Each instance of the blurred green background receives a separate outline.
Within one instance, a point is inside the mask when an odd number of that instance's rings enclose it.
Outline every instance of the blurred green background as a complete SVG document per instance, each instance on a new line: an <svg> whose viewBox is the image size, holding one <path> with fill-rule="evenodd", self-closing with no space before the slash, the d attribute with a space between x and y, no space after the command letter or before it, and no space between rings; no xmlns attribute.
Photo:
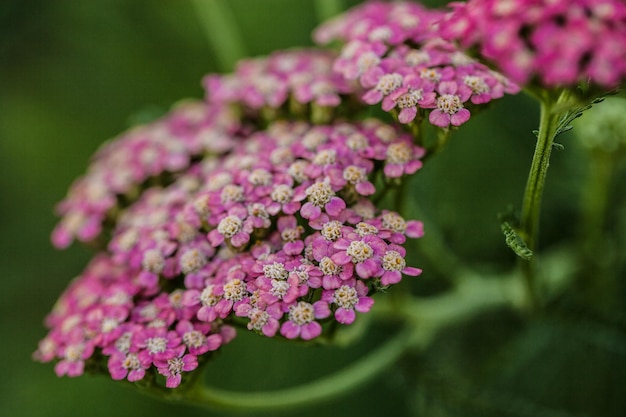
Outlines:
<svg viewBox="0 0 626 417"><path fill-rule="evenodd" d="M104 377L56 378L52 365L35 363L29 357L46 331L41 322L71 278L79 274L91 253L77 244L65 251L54 251L48 240L55 221L53 207L64 195L72 180L85 171L90 156L104 140L127 128L132 118L164 110L184 97L203 97L199 79L206 73L221 70L193 3L188 0L4 0L0 5L0 271L3 286L0 307L2 377L0 381L0 416L177 416L227 415L226 411L211 411L159 402ZM538 111L529 98L519 96L503 99L492 110L477 116L455 136L444 153L429 163L415 182L416 194L427 217L437 224L447 244L473 265L505 270L514 264L514 257L503 243L496 214L520 200L533 147L532 129L536 127ZM222 352L208 374L222 386L260 389L309 379L346 364L389 336L389 330L379 329L358 346L350 349L306 349L243 334ZM266 54L279 48L310 45L310 32L318 22L315 6L310 0L233 0L228 2L239 25L249 55ZM297 414L302 415L409 415L416 409L416 398L433 398L408 394L407 390L422 390L410 373L425 367L418 361L402 370L391 370L349 397ZM571 225L578 199L576 181L585 171L573 146L566 160L558 151L553 157L544 214L543 246L554 245L574 235ZM504 340L523 327L514 315L500 324ZM424 357L433 365L443 350L437 350ZM444 341L449 350L462 342ZM251 415L280 415L284 413L255 413ZM432 278L426 269L423 280ZM343 1L345 7L358 1ZM474 361L471 354L462 361ZM499 346L500 338L489 345Z"/></svg>

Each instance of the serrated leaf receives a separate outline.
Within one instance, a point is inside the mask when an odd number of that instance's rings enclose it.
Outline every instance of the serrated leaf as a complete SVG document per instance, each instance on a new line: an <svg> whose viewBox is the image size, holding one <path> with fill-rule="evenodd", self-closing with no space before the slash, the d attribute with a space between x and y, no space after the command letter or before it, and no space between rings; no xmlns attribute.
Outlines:
<svg viewBox="0 0 626 417"><path fill-rule="evenodd" d="M505 237L505 243L513 250L516 255L525 260L530 260L533 254L532 250L528 248L528 247L524 240L511 225L507 222L503 222L501 225L501 229Z"/></svg>

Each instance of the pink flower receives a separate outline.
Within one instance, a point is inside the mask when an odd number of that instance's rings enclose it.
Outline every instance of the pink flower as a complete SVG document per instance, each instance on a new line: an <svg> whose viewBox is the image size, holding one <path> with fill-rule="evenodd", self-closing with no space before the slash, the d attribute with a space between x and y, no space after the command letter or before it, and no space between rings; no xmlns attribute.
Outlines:
<svg viewBox="0 0 626 417"><path fill-rule="evenodd" d="M429 121L434 125L439 127L446 128L451 124L454 126L459 126L469 120L470 116L470 112L462 105L471 95L471 91L468 86L463 85L459 86L455 81L447 81L440 84L437 91L441 95L437 97L436 109L432 111L429 116Z"/></svg>
<svg viewBox="0 0 626 417"><path fill-rule="evenodd" d="M153 328L146 328L136 335L136 345L139 349L138 358L143 366L148 366L157 360L168 360L176 355L176 349L180 347L181 338L173 331L169 331L163 327Z"/></svg>
<svg viewBox="0 0 626 417"><path fill-rule="evenodd" d="M197 368L198 364L197 357L192 354L188 354L184 355L185 350L184 346L180 346L173 357L169 359L155 361L155 365L157 368L158 372L166 377L166 388L175 388L179 386L181 382L183 372L190 372Z"/></svg>
<svg viewBox="0 0 626 417"><path fill-rule="evenodd" d="M367 286L361 281L356 281L355 286L344 285L332 291L323 291L322 300L332 305L336 305L335 317L339 323L345 324L349 324L353 323L356 317L355 310L364 313L369 311L374 303L373 299L367 296L368 290Z"/></svg>
<svg viewBox="0 0 626 417"><path fill-rule="evenodd" d="M341 238L332 246L339 251L330 258L339 265L345 265L351 263L355 265L355 271L360 278L366 279L371 277L378 276L382 273L381 260L381 255L386 250L387 244L380 238L374 235L368 235L361 237L357 233L346 238Z"/></svg>
<svg viewBox="0 0 626 417"><path fill-rule="evenodd" d="M308 200L302 207L300 210L302 217L308 220L316 220L322 213L322 208L331 216L337 216L346 208L346 204L344 200L336 196L328 181L321 181L315 183L306 189L306 193Z"/></svg>
<svg viewBox="0 0 626 417"><path fill-rule="evenodd" d="M381 277L381 283L386 286L399 283L401 281L402 275L416 276L420 275L422 271L420 269L406 266L405 256L406 252L402 247L395 245L390 245L389 248L383 257L383 261L382 264L384 271Z"/></svg>
<svg viewBox="0 0 626 417"><path fill-rule="evenodd" d="M149 368L149 364L142 364L138 357L137 353L133 352L126 353L128 354L118 353L114 354L109 357L107 364L108 369L112 379L117 380L127 379L131 382L135 382L143 379L145 375L145 371Z"/></svg>
<svg viewBox="0 0 626 417"><path fill-rule="evenodd" d="M236 310L236 315L242 317L246 317L250 320L247 325L247 329L262 333L267 337L273 337L277 332L280 326L279 319L281 319L283 315L280 304L273 304L263 309L249 305L251 304L240 304Z"/></svg>
<svg viewBox="0 0 626 417"><path fill-rule="evenodd" d="M626 52L621 48L614 49L626 41L626 30L624 23L626 16L626 5L619 0L608 0L600 3L594 0L561 0L557 1L539 0L514 0L501 4L494 0L472 0L465 3L452 3L452 10L441 22L441 34L447 38L456 40L465 48L476 47L481 55L493 63L505 75L518 84L536 84L550 88L557 87L573 86L582 81L587 81L608 88L618 85L626 75Z"/></svg>
<svg viewBox="0 0 626 417"><path fill-rule="evenodd" d="M422 167L422 162L419 160L425 153L424 149L412 144L408 142L396 142L388 146L386 152L386 163L384 169L384 174L391 178L398 178L405 174L412 174Z"/></svg>
<svg viewBox="0 0 626 417"><path fill-rule="evenodd" d="M304 340L310 340L320 335L322 330L321 325L314 319L322 319L330 316L330 311L326 302L322 301L318 301L312 304L302 301L289 305L286 311L288 314L288 320L283 323L280 329L280 333L285 337L289 339L300 337Z"/></svg>
<svg viewBox="0 0 626 417"><path fill-rule="evenodd" d="M78 342L76 343L71 343L65 346L62 350L62 359L55 366L55 373L59 376L66 375L70 377L74 377L82 375L84 371L84 361L92 355L95 347L91 344L87 344Z"/></svg>
<svg viewBox="0 0 626 417"><path fill-rule="evenodd" d="M176 326L176 331L180 336L183 342L191 354L198 356L210 351L215 351L223 344L223 337L219 334L209 334L211 330L210 326L200 323L194 324L189 321L180 321Z"/></svg>
<svg viewBox="0 0 626 417"><path fill-rule="evenodd" d="M278 217L277 225L279 233L280 231L281 238L284 243L282 250L288 255L298 255L304 250L304 243L300 236L304 233L304 228L297 224L297 219L293 216L284 216L279 218Z"/></svg>

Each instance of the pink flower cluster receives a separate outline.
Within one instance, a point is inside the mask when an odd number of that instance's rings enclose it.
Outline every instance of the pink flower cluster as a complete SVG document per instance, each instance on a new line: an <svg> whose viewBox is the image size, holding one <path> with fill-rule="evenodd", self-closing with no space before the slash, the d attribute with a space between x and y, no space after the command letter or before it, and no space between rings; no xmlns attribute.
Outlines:
<svg viewBox="0 0 626 417"><path fill-rule="evenodd" d="M401 274L417 275L419 270L406 266L403 244L407 237L419 237L422 233L421 223L404 219L394 212L378 212L366 197L376 193L376 188L370 180L377 166L381 166L383 178L390 179L413 173L421 167L422 149L412 144L410 137L374 119L360 124L312 125L301 122L277 122L239 142L228 155L200 163L166 189L149 189L120 219L109 248L115 260L142 269L139 279L149 292L158 292L163 280L181 280L186 291L182 302L197 309L197 320L211 322L234 315L248 318L247 327L272 337L280 330L284 337L310 339L320 335L321 327L315 319L325 318L333 312L338 321L350 324L354 319L354 311L368 311L372 302L367 294L400 281Z"/></svg>
<svg viewBox="0 0 626 417"><path fill-rule="evenodd" d="M193 158L207 153L214 154L222 154L233 146L231 134L238 125L232 114L225 107L211 106L199 101L188 101L182 103L166 116L152 123L135 128L104 144L95 155L87 173L73 184L66 198L57 206L57 213L63 217L52 234L52 241L57 248L64 248L70 245L75 238L86 243L100 236L104 221L122 206L120 199L132 201L145 181L150 179L155 180L161 175L186 169Z"/></svg>
<svg viewBox="0 0 626 417"><path fill-rule="evenodd" d="M232 326L240 325L264 335L309 340L321 336L324 322L353 323L357 312L369 312L375 291L400 282L402 275L419 275L420 270L406 265L404 244L407 237L419 238L424 232L419 221L407 221L395 212L376 209L368 198L377 192L375 182L387 187L389 182L420 169L423 150L412 143L411 136L375 119L350 124L314 125L304 122L275 121L265 130L239 132L228 141L228 151L190 162L184 171L173 175L171 184L147 187L117 218L107 252L97 256L60 299L45 323L50 329L34 356L41 361L57 360L56 374L74 376L82 374L86 366L104 356L112 379L142 380L149 371L165 375L167 388L179 386L183 374L197 368L199 355L215 350L235 337Z"/></svg>
<svg viewBox="0 0 626 417"><path fill-rule="evenodd" d="M78 376L84 372L88 360L99 355L108 356L107 365L111 377L116 380L126 379L132 382L143 379L151 367L166 377L166 386L172 388L180 384L183 373L191 371L198 366L198 356L217 349L235 337L234 329L219 322L207 323L195 319L193 310L181 304L183 291L178 289L168 293L162 291L148 298L145 287L138 281L138 271L127 266L113 262L109 255L101 254L93 259L81 276L74 281L57 302L51 314L47 317L46 324L52 330L40 343L34 358L45 362L58 359L54 369L57 375Z"/></svg>
<svg viewBox="0 0 626 417"><path fill-rule="evenodd" d="M452 11L442 20L440 33L447 38L455 40L464 48L475 47L481 55L490 60L508 77L519 84L536 83L546 87L570 86L589 81L603 87L610 88L619 85L626 75L626 5L622 0L470 0L466 3L456 2L450 4Z"/></svg>
<svg viewBox="0 0 626 417"><path fill-rule="evenodd" d="M459 126L469 120L470 114L468 107L477 106L501 97L506 93L516 94L520 89L501 75L465 55L451 43L441 39L438 30L438 23L444 13L426 9L417 4L405 2L370 2L357 7L319 27L314 34L315 40L323 44L333 40L339 40L345 43L340 55L335 61L333 68L349 80L357 79L366 91L362 98L368 104L382 103L383 111L397 109L399 122L404 124L422 120L428 110L429 123L439 127Z"/></svg>
<svg viewBox="0 0 626 417"><path fill-rule="evenodd" d="M276 52L267 57L243 60L238 64L234 74L224 75L211 74L205 77L203 81L207 94L207 102L220 104L235 103L242 105L245 111L254 112L266 107L276 109L286 105L298 107L308 104L312 104L322 107L337 107L340 103L340 95L353 92L352 86L339 75L332 72L332 63L335 57L331 51L310 49L296 49Z"/></svg>

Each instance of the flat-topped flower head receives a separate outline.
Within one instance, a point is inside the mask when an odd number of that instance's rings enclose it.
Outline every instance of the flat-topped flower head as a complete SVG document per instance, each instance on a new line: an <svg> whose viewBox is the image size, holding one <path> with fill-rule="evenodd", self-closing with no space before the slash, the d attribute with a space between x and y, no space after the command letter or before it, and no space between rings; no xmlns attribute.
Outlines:
<svg viewBox="0 0 626 417"><path fill-rule="evenodd" d="M449 4L452 10L441 22L441 34L448 39L456 40L463 48L476 48L479 54L491 62L504 74L516 83L525 85L531 83L547 87L563 87L574 86L580 82L589 82L607 89L618 86L626 76L626 52L622 46L626 40L626 4L620 0L509 0L504 2L493 0L471 0L466 3L456 2Z"/></svg>
<svg viewBox="0 0 626 417"><path fill-rule="evenodd" d="M380 289L382 277L393 273L384 268L392 250L400 254L391 281L404 271L410 274L402 251L395 246L410 233L410 222L394 218L392 212L381 212L367 197L379 191L370 179L376 178L382 182L419 170L424 152L406 132L375 119L314 125L307 122L271 121L266 128L257 127L247 113L244 124L220 131L232 140L227 145L195 145L187 158L170 170L151 170L160 178L135 184L136 195L127 199L125 209L110 213L111 237L105 252L96 258L62 296L45 323L50 330L34 356L41 361L57 361L56 372L61 375L79 376L91 362L102 367L105 363L112 378L137 381L157 372L165 376L165 387L175 388L183 382L186 373L196 369L199 358L231 341L235 332L225 324L237 317L245 321L247 328L267 337L310 340L320 336L328 322L353 323L356 311L366 312L372 304L368 295ZM166 140L177 142L178 135L196 135L195 125L176 116ZM268 77L259 86L259 93L276 93L275 79ZM160 154L150 151L141 156L143 163L152 167ZM293 68L294 62L285 59L276 71ZM375 39L389 39L390 32L379 29ZM193 117L210 127L200 112ZM76 216L79 221L84 213L70 213L67 217ZM203 154L209 148L216 150L213 154ZM92 195L101 195L97 186Z"/></svg>

